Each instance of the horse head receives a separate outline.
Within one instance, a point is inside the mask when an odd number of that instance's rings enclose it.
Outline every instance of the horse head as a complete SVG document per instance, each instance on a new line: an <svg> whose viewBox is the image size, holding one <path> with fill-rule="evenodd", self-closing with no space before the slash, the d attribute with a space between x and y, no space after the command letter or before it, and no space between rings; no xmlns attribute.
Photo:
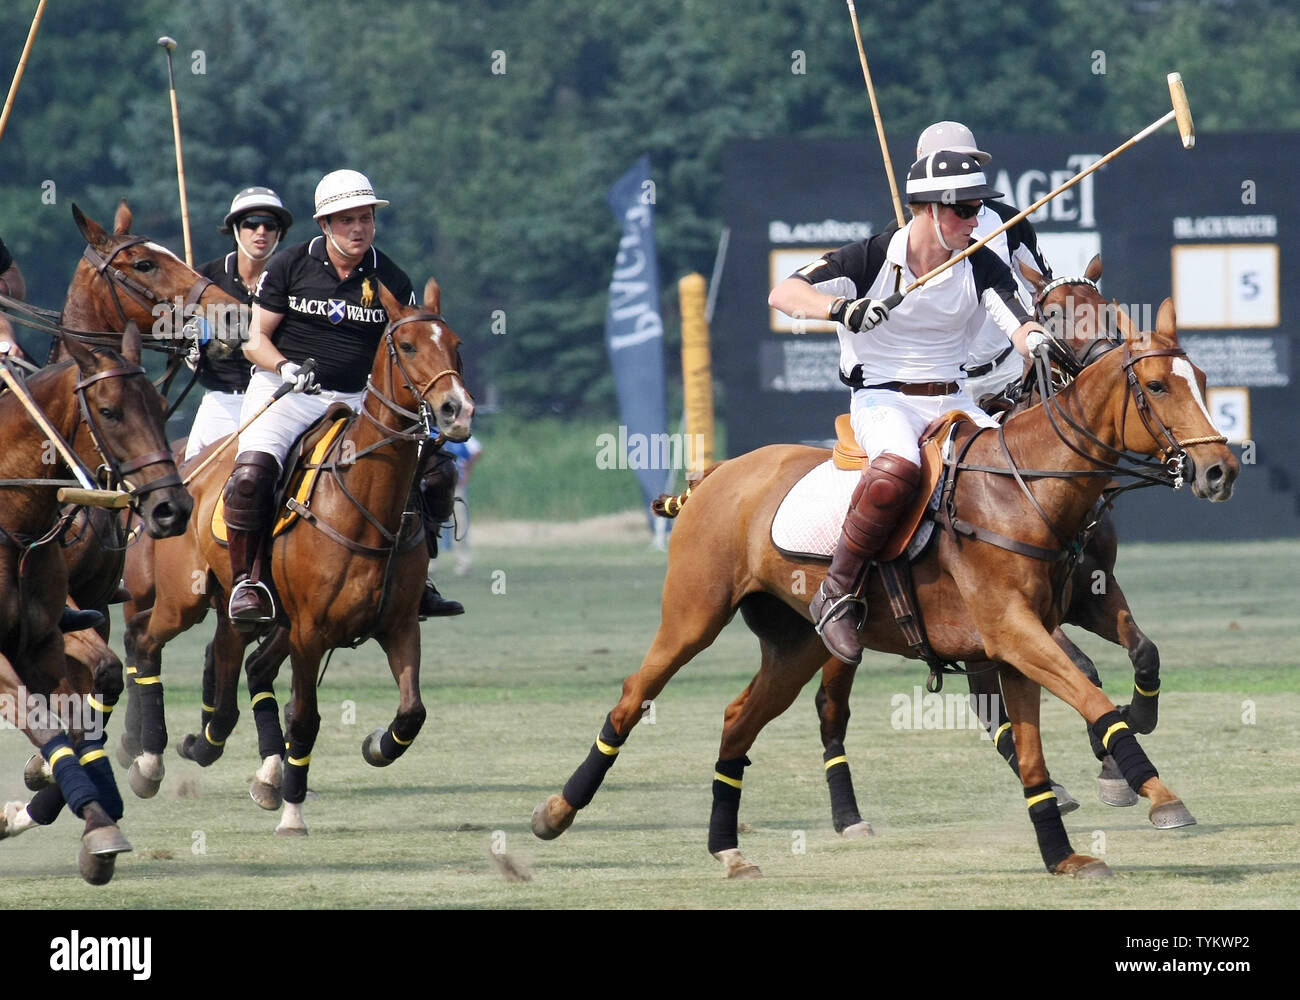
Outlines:
<svg viewBox="0 0 1300 1000"><path fill-rule="evenodd" d="M89 348L74 337L65 336L62 343L78 369L79 378L74 388L82 416L73 437L84 425L108 470L111 485L129 491L132 504L150 535L159 538L182 534L192 509L192 499L181 483L165 434L164 421L165 404L139 364L140 336L133 323L128 325L121 354L106 348Z"/></svg>
<svg viewBox="0 0 1300 1000"><path fill-rule="evenodd" d="M1035 290L1033 301L1036 319L1071 352L1081 365L1085 366L1114 338L1114 323L1111 318L1111 304L1101 295L1098 285L1102 272L1102 257L1098 254L1092 257L1082 276L1050 279L1024 263L1019 264L1020 271Z"/></svg>
<svg viewBox="0 0 1300 1000"><path fill-rule="evenodd" d="M133 218L125 199L118 205L112 234L73 205L71 211L87 245L70 284L64 306L62 325L69 329L85 331L122 330L131 321L165 346L182 353L186 348L185 341L195 336L188 327L197 319L204 320L219 340L233 341L240 338L243 319L241 304L160 244L130 232Z"/></svg>
<svg viewBox="0 0 1300 1000"><path fill-rule="evenodd" d="M401 305L386 287L380 286L380 297L390 320L385 336L391 364L387 380L390 394L406 391L406 405L425 412L430 423L448 440L465 441L470 435L474 408L473 399L464 384L458 337L440 314L440 288L432 277L425 286L423 308Z"/></svg>
<svg viewBox="0 0 1300 1000"><path fill-rule="evenodd" d="M1119 310L1116 315L1122 340L1122 362L1128 389L1119 422L1122 445L1134 452L1159 456L1162 461L1189 467L1193 494L1216 503L1230 499L1241 466L1214 425L1205 403L1203 391L1206 381L1204 373L1188 359L1178 340L1173 300L1167 297L1159 307L1154 335L1136 331L1126 314Z"/></svg>

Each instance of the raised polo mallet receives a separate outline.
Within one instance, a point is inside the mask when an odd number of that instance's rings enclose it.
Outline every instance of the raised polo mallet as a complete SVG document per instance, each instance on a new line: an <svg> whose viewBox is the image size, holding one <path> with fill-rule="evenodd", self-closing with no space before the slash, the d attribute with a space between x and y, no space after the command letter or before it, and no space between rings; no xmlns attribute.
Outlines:
<svg viewBox="0 0 1300 1000"><path fill-rule="evenodd" d="M183 236L186 264L192 268L194 264L190 232L190 224L183 161L177 94L174 79L172 59L172 53L177 47L176 41L168 36L159 37L157 44L166 51L169 80L170 102L174 136L175 154L182 219Z"/></svg>
<svg viewBox="0 0 1300 1000"><path fill-rule="evenodd" d="M1167 75L1172 109L1160 118L1085 169L1009 219L996 229L969 247L918 278L906 288L884 300L885 305L891 309L898 305L904 297L967 257L999 235L1040 208L1101 167L1172 120L1176 120L1183 147L1189 150L1193 148L1195 140L1194 125L1180 73L1174 72Z"/></svg>
<svg viewBox="0 0 1300 1000"><path fill-rule="evenodd" d="M887 144L882 120L876 98L865 54L855 8L854 0L846 0L850 14L862 71L870 102L889 184L898 227L902 228L905 224L903 209Z"/></svg>
<svg viewBox="0 0 1300 1000"><path fill-rule="evenodd" d="M43 12L47 0L39 0L37 8L17 67L15 71L3 109L0 113L0 136L2 136L11 112L21 78L22 78Z"/></svg>

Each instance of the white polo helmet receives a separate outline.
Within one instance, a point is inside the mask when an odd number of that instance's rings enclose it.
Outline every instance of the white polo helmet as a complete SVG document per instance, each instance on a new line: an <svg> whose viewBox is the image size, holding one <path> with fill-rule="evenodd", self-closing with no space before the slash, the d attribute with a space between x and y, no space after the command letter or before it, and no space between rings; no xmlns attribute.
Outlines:
<svg viewBox="0 0 1300 1000"><path fill-rule="evenodd" d="M315 204L314 218L318 219L347 209L367 206L382 207L389 205L388 201L377 198L372 184L365 175L355 170L342 169L326 174L317 185L314 198Z"/></svg>
<svg viewBox="0 0 1300 1000"><path fill-rule="evenodd" d="M256 211L260 211L273 216L280 221L282 234L293 224L293 216L284 206L278 194L270 188L261 186L252 186L239 191L232 200L229 211L218 231L229 236L233 231L233 224L243 216Z"/></svg>
<svg viewBox="0 0 1300 1000"><path fill-rule="evenodd" d="M992 159L991 155L979 149L972 131L962 123L953 121L941 121L928 126L918 137L915 159L919 160L932 153L944 150L968 154L982 166Z"/></svg>

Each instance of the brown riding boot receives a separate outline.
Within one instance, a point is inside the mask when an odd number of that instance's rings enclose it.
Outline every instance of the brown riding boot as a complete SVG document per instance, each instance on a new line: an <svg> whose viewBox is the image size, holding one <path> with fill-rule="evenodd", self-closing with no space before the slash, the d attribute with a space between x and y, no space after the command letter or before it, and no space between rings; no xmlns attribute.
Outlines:
<svg viewBox="0 0 1300 1000"><path fill-rule="evenodd" d="M262 548L263 534L269 525L278 465L274 457L268 454L249 451L240 454L224 495L224 515L227 525L228 544L232 571L232 584L227 616L238 631L252 631L275 620L275 605L270 589L259 579L262 560L258 558Z"/></svg>
<svg viewBox="0 0 1300 1000"><path fill-rule="evenodd" d="M830 652L843 662L855 666L861 661L862 648L858 635L866 617L866 606L862 596L870 563L885 546L900 518L914 497L920 482L920 467L891 453L884 453L876 458L863 474L853 494L842 532L825 579L811 603L809 609L818 632Z"/></svg>

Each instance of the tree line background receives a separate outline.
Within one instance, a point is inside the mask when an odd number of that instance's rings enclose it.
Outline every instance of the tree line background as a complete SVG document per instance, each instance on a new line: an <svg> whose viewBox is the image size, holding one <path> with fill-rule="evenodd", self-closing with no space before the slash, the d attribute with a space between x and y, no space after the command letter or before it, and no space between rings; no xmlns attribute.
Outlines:
<svg viewBox="0 0 1300 1000"><path fill-rule="evenodd" d="M523 417L601 417L615 412L602 329L618 230L604 200L609 185L643 152L652 158L669 370L677 368L676 278L690 271L710 272L721 227L723 144L730 138L875 136L847 10L839 0L647 0L476 0L468 2L313 0L137 0L130 4L50 0L0 150L0 233L27 275L30 302L57 309L83 246L69 211L73 202L106 225L122 196L132 203L137 231L182 250L163 35L172 35L195 258L201 263L230 249L217 230L235 191L252 183L273 186L297 218L289 243L313 236L312 193L320 175L344 165L367 173L391 206L380 211L378 243L420 284L432 273L444 286L443 310L464 338L472 385L481 399L490 385L502 409ZM973 5L942 0L860 3L859 18L878 99L890 137L913 135L934 119L957 118L979 130L1134 133L1166 110L1165 72L1182 71L1199 130L1285 130L1300 127L1300 13L1286 0L1073 0ZM13 0L0 7L0 74L10 79L37 4ZM818 165L812 162L791 184L817 184ZM874 159L861 165L865 176L883 169Z"/></svg>

